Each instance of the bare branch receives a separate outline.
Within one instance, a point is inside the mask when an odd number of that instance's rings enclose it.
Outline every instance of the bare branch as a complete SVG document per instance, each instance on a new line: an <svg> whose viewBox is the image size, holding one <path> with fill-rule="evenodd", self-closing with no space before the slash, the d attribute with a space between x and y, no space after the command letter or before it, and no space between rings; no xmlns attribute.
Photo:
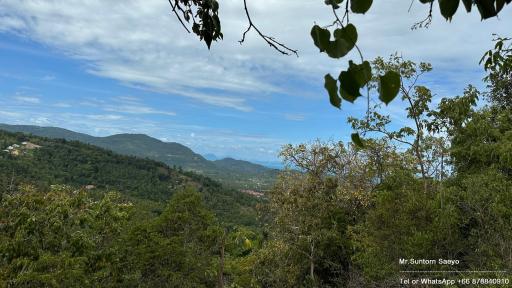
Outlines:
<svg viewBox="0 0 512 288"><path fill-rule="evenodd" d="M292 49L276 40L274 37L268 36L264 34L255 26L250 17L250 15L248 9L246 0L244 0L244 7L247 18L248 22L249 20L249 25L245 32L243 33L242 38L239 42L241 44L245 41L246 35L251 29L253 29L258 33L260 37L264 40L273 48L279 52L284 55L288 55L295 54L298 58L298 50Z"/></svg>
<svg viewBox="0 0 512 288"><path fill-rule="evenodd" d="M178 8L184 15L185 11L182 10L177 1L174 2L174 6L172 0L168 0L169 3L173 9L172 10L184 28L188 33L192 33L190 31L185 24L183 20L176 10Z"/></svg>
<svg viewBox="0 0 512 288"><path fill-rule="evenodd" d="M431 2L430 3L430 7L428 16L424 19L423 20L416 23L411 27L411 30L415 30L420 28L424 28L428 29L432 21L433 16L432 11L433 13L433 5L434 1L433 1Z"/></svg>

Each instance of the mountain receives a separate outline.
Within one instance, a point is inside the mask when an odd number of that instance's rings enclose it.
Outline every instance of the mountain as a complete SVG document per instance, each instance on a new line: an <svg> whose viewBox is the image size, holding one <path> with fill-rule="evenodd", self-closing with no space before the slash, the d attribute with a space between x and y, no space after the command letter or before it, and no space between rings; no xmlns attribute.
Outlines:
<svg viewBox="0 0 512 288"><path fill-rule="evenodd" d="M28 184L34 186L40 191L47 191L51 185L69 185L76 188L83 187L91 188L91 193L103 193L113 190L117 191L131 201L144 204L139 206L148 207L144 213L157 213L174 192L186 186L195 186L203 195L206 203L226 223L253 225L256 218L254 206L259 200L233 189L227 188L207 177L191 172L186 172L170 167L163 163L152 160L118 154L102 148L80 142L46 138L18 133L14 134L0 130L0 172L0 202L4 192L15 191L14 187L22 187Z"/></svg>
<svg viewBox="0 0 512 288"><path fill-rule="evenodd" d="M279 161L267 161L255 160L251 160L253 164L254 163L259 164L264 166L268 168L282 170L285 168L283 162Z"/></svg>
<svg viewBox="0 0 512 288"><path fill-rule="evenodd" d="M221 159L221 158L216 155L212 153L206 153L208 154L204 154L203 157L208 160L211 161L213 161Z"/></svg>
<svg viewBox="0 0 512 288"><path fill-rule="evenodd" d="M212 161L216 166L222 169L228 170L231 169L241 174L262 174L268 172L270 169L261 165L252 163L247 161L232 159L234 158L224 158L224 159Z"/></svg>
<svg viewBox="0 0 512 288"><path fill-rule="evenodd" d="M256 164L246 161L237 160L230 158L211 161L193 151L189 148L181 144L173 142L163 142L159 140L143 134L120 134L104 137L96 137L56 127L44 127L28 125L14 125L0 124L0 129L12 132L20 132L55 139L65 139L69 141L77 141L97 146L121 154L146 158L162 162L170 166L182 167L184 170L196 172L212 178L234 188L241 189L266 190L270 188L276 178L278 170L269 168L262 165Z"/></svg>

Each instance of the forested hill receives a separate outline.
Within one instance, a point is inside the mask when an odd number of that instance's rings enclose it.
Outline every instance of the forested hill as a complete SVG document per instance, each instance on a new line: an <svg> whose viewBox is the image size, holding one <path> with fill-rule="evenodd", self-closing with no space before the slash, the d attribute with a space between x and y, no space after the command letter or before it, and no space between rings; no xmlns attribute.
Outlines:
<svg viewBox="0 0 512 288"><path fill-rule="evenodd" d="M151 159L162 162L172 167L173 166L181 167L185 170L196 172L210 177L234 188L243 188L259 190L268 190L275 180L278 171L261 165L229 158L215 161L209 161L189 148L181 144L173 142L163 142L159 140L143 134L121 134L104 137L96 137L56 127L43 127L28 125L14 125L0 124L0 129L12 132L19 132L56 139L65 139L69 141L78 141L111 150L119 154L136 156Z"/></svg>
<svg viewBox="0 0 512 288"><path fill-rule="evenodd" d="M250 224L255 221L254 206L257 200L235 190L225 188L220 184L207 177L191 172L185 172L180 169L176 169L156 161L118 154L95 146L74 141L44 138L26 134L5 132L0 129L0 172L0 189L7 190L20 185L29 184L36 186L39 190L46 191L51 185L64 184L76 187L88 187L93 191L101 191L116 190L131 199L140 200L156 203L167 201L174 192L182 187L191 185L197 187L203 194L207 205L217 213L220 217L228 222Z"/></svg>

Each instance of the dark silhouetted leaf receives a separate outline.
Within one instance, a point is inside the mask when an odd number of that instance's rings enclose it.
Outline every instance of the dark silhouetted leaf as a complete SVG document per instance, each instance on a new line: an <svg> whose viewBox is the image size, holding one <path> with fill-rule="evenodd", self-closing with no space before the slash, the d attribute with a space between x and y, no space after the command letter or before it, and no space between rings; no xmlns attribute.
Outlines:
<svg viewBox="0 0 512 288"><path fill-rule="evenodd" d="M496 13L499 13L503 8L505 4L505 0L496 0Z"/></svg>
<svg viewBox="0 0 512 288"><path fill-rule="evenodd" d="M379 99L387 105L396 97L399 91L400 87L400 76L397 72L393 71L388 71L384 76L380 76L379 87Z"/></svg>
<svg viewBox="0 0 512 288"><path fill-rule="evenodd" d="M353 63L352 61L349 61L349 70L352 70L354 74L355 78L360 86L362 87L366 85L371 79L372 77L371 66L369 62L368 61L364 61L363 63L358 65Z"/></svg>
<svg viewBox="0 0 512 288"><path fill-rule="evenodd" d="M460 1L461 0L438 0L441 13L447 20L451 21L451 20L453 16L456 12L458 8Z"/></svg>
<svg viewBox="0 0 512 288"><path fill-rule="evenodd" d="M330 41L330 30L322 28L317 25L313 26L311 31L311 35L313 39L315 44L320 50L320 52L326 52L330 57L335 58L340 58L346 55L354 47L357 40L357 31L354 25L349 24L345 27L340 29L336 29L334 32L334 41Z"/></svg>
<svg viewBox="0 0 512 288"><path fill-rule="evenodd" d="M352 12L360 14L363 14L367 12L370 8L372 4L373 0L351 0L351 8Z"/></svg>
<svg viewBox="0 0 512 288"><path fill-rule="evenodd" d="M339 4L340 4L344 1L342 0L325 0L325 4L327 5L331 5L334 9L338 9L340 7Z"/></svg>
<svg viewBox="0 0 512 288"><path fill-rule="evenodd" d="M355 145L359 147L364 148L364 146L363 142L358 133L352 133L351 136L352 141Z"/></svg>
<svg viewBox="0 0 512 288"><path fill-rule="evenodd" d="M475 0L476 4L481 15L482 19L487 19L496 16L497 14L494 4L494 0Z"/></svg>
<svg viewBox="0 0 512 288"><path fill-rule="evenodd" d="M324 86L327 91L328 91L330 102L332 105L338 108L341 108L341 99L338 95L338 90L337 81L329 74L325 75L325 81Z"/></svg>
<svg viewBox="0 0 512 288"><path fill-rule="evenodd" d="M346 71L342 71L339 76L340 86L340 94L342 98L350 102L354 102L354 100L361 96L360 89L368 83L371 79L371 67L368 61L365 61L361 64L356 64L352 62L354 61L349 61L349 69Z"/></svg>
<svg viewBox="0 0 512 288"><path fill-rule="evenodd" d="M359 90L361 86L357 83L357 81L353 72L349 70L347 71L342 71L339 76L341 95L344 99L350 102L353 102L357 97L361 96L360 92Z"/></svg>
<svg viewBox="0 0 512 288"><path fill-rule="evenodd" d="M462 0L463 3L466 9L466 10L468 13L471 12L472 7L473 3L473 0Z"/></svg>
<svg viewBox="0 0 512 288"><path fill-rule="evenodd" d="M320 53L326 51L327 47L329 47L330 38L330 34L329 30L322 28L318 25L314 25L311 31L311 35L314 41L315 46L316 46L320 49Z"/></svg>

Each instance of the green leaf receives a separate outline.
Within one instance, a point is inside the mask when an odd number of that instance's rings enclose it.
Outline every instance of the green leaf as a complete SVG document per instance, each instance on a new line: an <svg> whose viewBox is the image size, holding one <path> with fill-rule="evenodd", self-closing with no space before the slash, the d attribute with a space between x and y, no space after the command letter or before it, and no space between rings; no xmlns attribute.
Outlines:
<svg viewBox="0 0 512 288"><path fill-rule="evenodd" d="M505 0L496 0L496 13L499 13L503 8L505 4Z"/></svg>
<svg viewBox="0 0 512 288"><path fill-rule="evenodd" d="M462 0L463 3L465 7L467 12L470 13L472 8L473 2L473 0Z"/></svg>
<svg viewBox="0 0 512 288"><path fill-rule="evenodd" d="M353 49L357 40L357 31L354 25L349 24L343 28L334 30L334 41L330 41L330 31L321 27L317 25L313 26L311 31L311 35L313 39L315 44L320 50L320 52L325 52L332 58L340 58L344 56Z"/></svg>
<svg viewBox="0 0 512 288"><path fill-rule="evenodd" d="M367 12L370 8L373 2L373 0L351 0L351 9L353 13L363 14Z"/></svg>
<svg viewBox="0 0 512 288"><path fill-rule="evenodd" d="M246 238L244 241L243 245L245 249L249 249L252 248L252 241Z"/></svg>
<svg viewBox="0 0 512 288"><path fill-rule="evenodd" d="M330 41L330 34L329 30L322 28L318 25L314 25L311 31L311 35L314 41L315 46L316 46L320 49L320 53L326 51L327 47L329 47Z"/></svg>
<svg viewBox="0 0 512 288"><path fill-rule="evenodd" d="M212 0L212 10L213 12L217 12L219 8L219 6L218 2L214 0L213 2Z"/></svg>
<svg viewBox="0 0 512 288"><path fill-rule="evenodd" d="M340 4L344 1L342 0L325 0L325 4L327 5L331 5L334 9L338 9L340 7L339 4Z"/></svg>
<svg viewBox="0 0 512 288"><path fill-rule="evenodd" d="M496 16L497 14L494 4L494 0L476 0L476 4L482 18L483 19L487 19Z"/></svg>
<svg viewBox="0 0 512 288"><path fill-rule="evenodd" d="M344 56L350 52L354 47L357 41L358 37L356 28L353 24L349 24L343 28L334 30L334 35L335 41L331 42L329 47L326 52L332 58L340 58Z"/></svg>
<svg viewBox="0 0 512 288"><path fill-rule="evenodd" d="M364 61L363 63L358 65L353 63L352 61L349 61L349 70L352 70L354 74L355 78L360 86L364 86L370 81L372 77L371 66L369 62L368 61Z"/></svg>
<svg viewBox="0 0 512 288"><path fill-rule="evenodd" d="M352 141L355 145L359 147L364 148L364 146L363 142L358 133L352 133L351 136Z"/></svg>
<svg viewBox="0 0 512 288"><path fill-rule="evenodd" d="M360 95L361 97L360 89L368 83L371 79L371 67L368 61L365 61L361 64L356 64L352 62L354 61L349 61L349 70L341 72L338 78L340 82L340 94L342 98L350 102L354 102Z"/></svg>
<svg viewBox="0 0 512 288"><path fill-rule="evenodd" d="M328 91L330 102L332 105L338 108L341 108L341 99L338 95L338 89L337 82L330 74L326 74L324 78L325 78L324 88Z"/></svg>
<svg viewBox="0 0 512 288"><path fill-rule="evenodd" d="M344 99L350 102L353 102L357 97L361 96L361 94L359 90L360 89L360 85L358 84L354 74L350 69L347 71L342 71L339 76L340 86L340 93L343 98Z"/></svg>
<svg viewBox="0 0 512 288"><path fill-rule="evenodd" d="M397 72L393 71L389 71L384 75L378 77L380 78L379 85L379 99L387 105L396 97L399 91L400 87L400 76Z"/></svg>
<svg viewBox="0 0 512 288"><path fill-rule="evenodd" d="M438 0L440 8L441 14L450 22L453 16L456 12L458 8L460 1L461 0Z"/></svg>

